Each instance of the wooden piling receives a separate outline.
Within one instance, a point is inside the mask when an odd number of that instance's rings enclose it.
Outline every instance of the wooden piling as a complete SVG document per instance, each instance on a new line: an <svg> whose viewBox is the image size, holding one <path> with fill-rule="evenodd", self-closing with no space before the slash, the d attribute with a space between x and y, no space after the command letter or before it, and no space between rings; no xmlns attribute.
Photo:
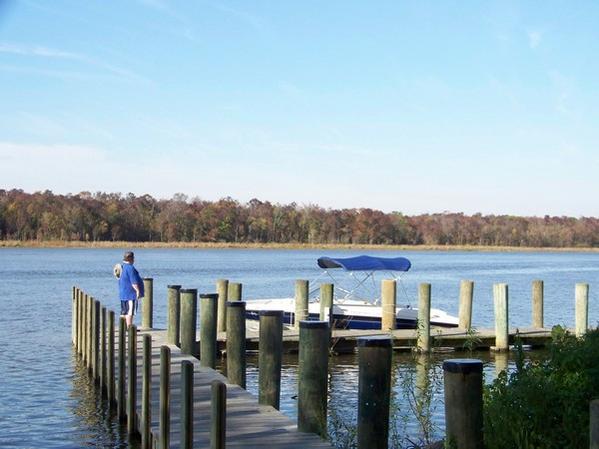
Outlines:
<svg viewBox="0 0 599 449"><path fill-rule="evenodd" d="M127 394L127 431L129 435L133 435L136 431L136 416L137 394L136 388L137 370L137 329L135 325L130 325L128 332L128 354L127 367L128 371Z"/></svg>
<svg viewBox="0 0 599 449"><path fill-rule="evenodd" d="M459 324L458 327L462 329L469 330L471 327L472 319L472 315L473 293L474 282L469 280L462 280L460 283L460 293L459 312L458 316L459 320Z"/></svg>
<svg viewBox="0 0 599 449"><path fill-rule="evenodd" d="M242 301L227 301L227 327L226 354L227 377L231 383L236 384L246 389L246 321L245 317L246 303Z"/></svg>
<svg viewBox="0 0 599 449"><path fill-rule="evenodd" d="M93 305L93 322L92 345L93 343L92 352L92 375L94 383L98 383L99 379L99 358L100 360L99 350L100 336L99 338L100 328L100 303L98 300L94 300Z"/></svg>
<svg viewBox="0 0 599 449"><path fill-rule="evenodd" d="M124 422L126 418L126 342L126 322L125 317L121 316L119 320L118 349L118 372L117 395L117 415L120 421Z"/></svg>
<svg viewBox="0 0 599 449"><path fill-rule="evenodd" d="M580 338L586 334L588 327L588 303L589 285L585 283L577 283L575 287L575 335Z"/></svg>
<svg viewBox="0 0 599 449"><path fill-rule="evenodd" d="M382 280L381 289L381 309L382 313L381 322L381 330L392 330L396 329L396 280L386 280Z"/></svg>
<svg viewBox="0 0 599 449"><path fill-rule="evenodd" d="M358 337L359 380L358 387L358 418L357 435L358 449L387 449L388 445L391 383L392 341L389 336Z"/></svg>
<svg viewBox="0 0 599 449"><path fill-rule="evenodd" d="M237 283L229 282L228 284L228 288L227 301L241 301L242 299L242 285L241 283Z"/></svg>
<svg viewBox="0 0 599 449"><path fill-rule="evenodd" d="M327 434L327 399L328 393L327 389L328 377L328 354L329 332L328 322L320 321L300 321L299 336L298 398L298 431L315 433L324 438Z"/></svg>
<svg viewBox="0 0 599 449"><path fill-rule="evenodd" d="M419 301L418 312L417 349L422 352L429 352L431 348L430 325L431 294L431 284L427 283L421 283L419 286Z"/></svg>
<svg viewBox="0 0 599 449"><path fill-rule="evenodd" d="M141 415L140 431L141 435L141 449L151 449L151 399L150 395L151 389L152 355L152 336L146 333L143 337L143 351L142 382Z"/></svg>
<svg viewBox="0 0 599 449"><path fill-rule="evenodd" d="M541 280L534 280L532 284L532 328L544 328L544 282Z"/></svg>
<svg viewBox="0 0 599 449"><path fill-rule="evenodd" d="M160 404L159 427L159 443L158 447L161 449L169 449L170 445L170 378L171 352L169 346L161 345L160 362Z"/></svg>
<svg viewBox="0 0 599 449"><path fill-rule="evenodd" d="M320 315L319 317L320 321L328 321L331 330L333 326L333 313L334 291L334 285L330 283L324 283L320 285Z"/></svg>
<svg viewBox="0 0 599 449"><path fill-rule="evenodd" d="M222 382L218 380L214 380L211 384L211 422L210 445L210 449L225 449L226 435L226 385Z"/></svg>
<svg viewBox="0 0 599 449"><path fill-rule="evenodd" d="M71 335L72 345L75 346L76 344L76 318L77 314L76 295L76 288L74 285L71 292L72 294L71 300L72 302L72 316Z"/></svg>
<svg viewBox="0 0 599 449"><path fill-rule="evenodd" d="M295 319L294 323L296 329L299 329L300 322L307 319L309 314L308 306L309 302L309 282L306 280L296 280L295 287Z"/></svg>
<svg viewBox="0 0 599 449"><path fill-rule="evenodd" d="M259 338L259 403L271 406L278 410L280 406L281 369L282 361L283 311L278 310L274 311L260 311Z"/></svg>
<svg viewBox="0 0 599 449"><path fill-rule="evenodd" d="M83 358L85 367L89 370L91 361L90 348L91 350L91 308L91 298L88 294L84 294L84 317L83 348Z"/></svg>
<svg viewBox="0 0 599 449"><path fill-rule="evenodd" d="M595 399L590 401L589 410L589 417L590 415L589 423L589 427L590 449L599 449L599 399Z"/></svg>
<svg viewBox="0 0 599 449"><path fill-rule="evenodd" d="M113 407L115 400L115 329L115 312L109 309L108 316L108 321L107 325L108 329L107 358L107 396L109 407Z"/></svg>
<svg viewBox="0 0 599 449"><path fill-rule="evenodd" d="M78 313L77 322L77 352L81 357L82 351L83 319L83 309L82 292L78 288L77 295L77 315Z"/></svg>
<svg viewBox="0 0 599 449"><path fill-rule="evenodd" d="M494 296L495 328L495 340L496 338L495 346L491 349L498 351L505 351L509 350L509 333L508 310L508 285L504 283L494 284L493 290Z"/></svg>
<svg viewBox="0 0 599 449"><path fill-rule="evenodd" d="M451 447L455 447L459 449L483 449L483 415L482 392L483 387L482 374L482 361L473 359L450 359L443 362L444 378L445 412L446 434L446 443Z"/></svg>
<svg viewBox="0 0 599 449"><path fill-rule="evenodd" d="M216 365L217 341L217 319L218 294L200 294L200 366L207 367L215 369Z"/></svg>
<svg viewBox="0 0 599 449"><path fill-rule="evenodd" d="M167 285L167 308L168 306L167 315L167 342L170 344L180 346L180 293L181 285Z"/></svg>
<svg viewBox="0 0 599 449"><path fill-rule="evenodd" d="M106 343L106 307L101 307L100 316L100 330L99 334L100 338L99 349L100 347L99 356L99 374L100 396L102 397L106 393L107 381L107 369L106 365L107 361L107 356L106 352L107 348Z"/></svg>
<svg viewBox="0 0 599 449"><path fill-rule="evenodd" d="M144 296L142 300L142 319L141 328L145 329L149 329L153 328L153 278L143 278L144 288Z"/></svg>
<svg viewBox="0 0 599 449"><path fill-rule="evenodd" d="M197 289L180 289L181 297L181 321L180 326L181 352L184 354L194 354L196 351L195 347L196 345L197 308Z"/></svg>
<svg viewBox="0 0 599 449"><path fill-rule="evenodd" d="M218 296L218 304L217 309L218 313L217 324L217 332L226 332L226 303L228 300L228 287L229 281L226 279L219 279L216 283L216 289Z"/></svg>
<svg viewBox="0 0 599 449"><path fill-rule="evenodd" d="M192 449L193 445L193 405L194 401L193 386L194 368L193 363L188 360L183 360L181 364L181 444L183 449Z"/></svg>

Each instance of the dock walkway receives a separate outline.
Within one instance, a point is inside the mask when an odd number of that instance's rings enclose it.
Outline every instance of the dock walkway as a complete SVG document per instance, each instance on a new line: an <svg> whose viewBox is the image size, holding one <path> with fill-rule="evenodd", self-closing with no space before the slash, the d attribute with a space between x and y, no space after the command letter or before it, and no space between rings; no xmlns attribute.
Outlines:
<svg viewBox="0 0 599 449"><path fill-rule="evenodd" d="M188 360L194 364L194 401L193 416L194 448L203 448L210 447L211 405L211 381L218 380L225 383L227 387L226 418L226 448L256 448L267 444L269 449L320 448L333 448L330 444L314 434L298 432L296 423L273 407L258 404L257 398L240 387L229 383L226 377L215 370L199 366L199 360L194 357L182 354L178 346L168 345L171 351L170 407L171 417L170 448L180 448L181 384L181 361ZM166 344L166 332L158 330L139 330L137 341L138 348L137 355L138 366L142 366L142 343L144 334L152 335L151 423L152 439L155 445L159 438L159 420L160 346ZM137 424L141 422L142 369L137 369Z"/></svg>

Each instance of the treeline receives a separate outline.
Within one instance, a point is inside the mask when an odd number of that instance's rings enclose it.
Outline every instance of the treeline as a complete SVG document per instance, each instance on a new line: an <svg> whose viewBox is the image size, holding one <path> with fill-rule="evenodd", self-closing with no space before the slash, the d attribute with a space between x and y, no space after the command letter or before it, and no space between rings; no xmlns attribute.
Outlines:
<svg viewBox="0 0 599 449"><path fill-rule="evenodd" d="M599 247L599 218L549 217L522 217L503 215L465 215L461 213L445 213L408 216L398 212L386 213L368 208L356 209L325 209L316 205L278 204L253 199L245 204L228 197L215 201L207 201L178 194L169 199L156 199L149 195L137 196L133 194L82 192L78 194L58 195L50 191L27 193L21 190L0 190L0 240L17 240L195 242L376 244L517 246L546 247Z"/></svg>

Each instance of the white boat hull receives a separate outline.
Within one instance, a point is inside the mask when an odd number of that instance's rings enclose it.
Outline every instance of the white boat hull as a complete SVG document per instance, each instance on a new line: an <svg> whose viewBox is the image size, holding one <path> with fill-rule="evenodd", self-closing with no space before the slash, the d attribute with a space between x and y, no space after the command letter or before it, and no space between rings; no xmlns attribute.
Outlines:
<svg viewBox="0 0 599 449"><path fill-rule="evenodd" d="M353 300L344 300L333 305L333 320L336 328L357 329L380 329L382 309L380 306L363 301ZM248 300L246 304L246 318L258 320L260 311L267 310L279 310L284 312L284 323L292 324L295 313L295 302L293 298L279 298L277 299L270 299ZM396 328L416 328L418 309L406 306L396 308ZM431 309L431 325L447 327L458 327L458 318L438 309ZM320 313L320 303L312 301L309 305L309 320L318 320Z"/></svg>

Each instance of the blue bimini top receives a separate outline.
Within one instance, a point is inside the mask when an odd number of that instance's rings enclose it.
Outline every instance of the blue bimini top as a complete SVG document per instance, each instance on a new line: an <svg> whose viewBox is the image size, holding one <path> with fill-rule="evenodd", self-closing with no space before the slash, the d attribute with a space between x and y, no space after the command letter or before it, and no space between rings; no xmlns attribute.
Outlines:
<svg viewBox="0 0 599 449"><path fill-rule="evenodd" d="M119 281L119 290L120 300L132 300L136 299L136 293L131 284L137 284L140 293L140 297L144 297L144 285L143 281L135 267L129 263L122 263L122 272Z"/></svg>
<svg viewBox="0 0 599 449"><path fill-rule="evenodd" d="M358 257L340 258L320 257L317 261L320 268L326 269L333 268L342 268L348 271L375 271L379 270L398 271L407 271L411 268L411 263L407 258L401 257L392 258L376 257L363 255Z"/></svg>

